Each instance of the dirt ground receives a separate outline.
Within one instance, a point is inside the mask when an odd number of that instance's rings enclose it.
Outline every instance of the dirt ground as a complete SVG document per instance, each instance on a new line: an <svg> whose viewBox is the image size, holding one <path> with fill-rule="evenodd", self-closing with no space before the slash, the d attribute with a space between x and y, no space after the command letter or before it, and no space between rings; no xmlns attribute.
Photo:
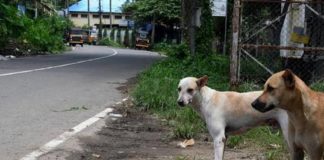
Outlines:
<svg viewBox="0 0 324 160"><path fill-rule="evenodd" d="M110 117L106 119L106 125L93 136L79 138L82 151L73 152L66 158L69 160L96 160L100 159L107 160L176 160L208 160L213 159L213 146L210 137L206 134L201 135L196 141L195 145L184 149L177 147L177 143L184 140L182 139L175 139L170 136L170 129L157 117L142 110L139 106L134 106L130 98L128 100L114 107L117 113L121 114L123 118ZM266 159L262 156L262 153L253 147L245 147L247 148L231 149L226 148L225 155L225 159L231 160L248 159ZM130 88L134 85L136 79L130 79L127 84L125 84L118 88L121 92L127 96Z"/></svg>

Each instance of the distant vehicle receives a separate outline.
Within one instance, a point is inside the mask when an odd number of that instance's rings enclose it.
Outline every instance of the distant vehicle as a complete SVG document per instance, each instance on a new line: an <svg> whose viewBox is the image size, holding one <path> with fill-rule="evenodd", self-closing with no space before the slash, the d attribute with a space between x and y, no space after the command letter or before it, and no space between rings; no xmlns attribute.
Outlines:
<svg viewBox="0 0 324 160"><path fill-rule="evenodd" d="M91 44L95 45L97 42L97 34L96 30L83 30L83 39L84 43Z"/></svg>
<svg viewBox="0 0 324 160"><path fill-rule="evenodd" d="M69 33L69 45L72 46L76 46L78 44L82 46L83 48L83 42L84 44L83 37L83 30L79 28L72 28Z"/></svg>
<svg viewBox="0 0 324 160"><path fill-rule="evenodd" d="M150 41L148 37L148 32L141 30L139 30L136 35L136 40L135 47L141 49L148 49L150 45Z"/></svg>

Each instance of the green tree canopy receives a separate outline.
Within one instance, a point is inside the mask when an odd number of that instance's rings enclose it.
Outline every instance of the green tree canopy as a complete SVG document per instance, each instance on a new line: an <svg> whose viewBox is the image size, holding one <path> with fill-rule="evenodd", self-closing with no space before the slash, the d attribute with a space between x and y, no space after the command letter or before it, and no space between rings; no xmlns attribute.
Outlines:
<svg viewBox="0 0 324 160"><path fill-rule="evenodd" d="M143 22L152 21L152 20L155 15L156 20L160 22L162 22L166 24L179 23L181 15L180 13L181 5L181 0L162 0L164 1L158 0L137 0L137 1L129 3L124 4L123 7L123 11L127 13L131 13L136 21Z"/></svg>

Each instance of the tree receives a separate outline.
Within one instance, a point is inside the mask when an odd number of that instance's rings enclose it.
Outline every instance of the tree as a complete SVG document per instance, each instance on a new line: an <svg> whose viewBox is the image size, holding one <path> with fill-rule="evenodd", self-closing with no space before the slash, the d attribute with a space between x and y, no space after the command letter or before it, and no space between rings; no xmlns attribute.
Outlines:
<svg viewBox="0 0 324 160"><path fill-rule="evenodd" d="M138 0L135 2L129 3L125 3L123 6L123 11L127 13L132 13L133 17L136 21L146 22L148 21L152 21L155 17L157 22L158 21L162 22L166 24L179 23L181 18L180 11L181 5L180 0L163 0L165 1L157 0Z"/></svg>
<svg viewBox="0 0 324 160"><path fill-rule="evenodd" d="M132 14L134 19L139 22L151 22L153 26L152 27L151 42L154 43L155 31L155 25L157 22L165 24L171 26L174 24L178 24L180 21L180 16L181 18L180 11L181 5L180 0L163 0L165 1L157 0L138 0L138 1L131 3L125 3L123 6L123 11L127 13L131 13Z"/></svg>
<svg viewBox="0 0 324 160"><path fill-rule="evenodd" d="M158 23L172 27L179 24L181 22L182 35L182 39L184 43L189 44L193 56L195 52L203 54L208 54L212 53L212 47L211 43L214 36L214 24L212 15L211 6L212 5L210 0L163 0L165 1L157 0L137 0L136 2L130 3L131 2L123 4L123 12L127 13L132 14L135 21L141 23L151 22L153 24L152 35L152 40L154 40L154 35L155 29L154 24ZM201 22L201 26L199 27L195 26L195 22L196 12L198 8L201 8L201 17L199 17Z"/></svg>

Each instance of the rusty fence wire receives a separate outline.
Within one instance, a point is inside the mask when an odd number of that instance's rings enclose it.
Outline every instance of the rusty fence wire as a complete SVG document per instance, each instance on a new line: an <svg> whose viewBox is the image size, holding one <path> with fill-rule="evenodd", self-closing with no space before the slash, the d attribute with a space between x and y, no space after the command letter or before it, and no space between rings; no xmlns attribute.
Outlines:
<svg viewBox="0 0 324 160"><path fill-rule="evenodd" d="M324 2L320 1L296 0L295 1L289 0L285 1L277 0L241 0L240 7L239 60L239 75L240 81L254 80L255 81L263 82L273 73L287 68L291 69L307 83L322 81L324 77Z"/></svg>

